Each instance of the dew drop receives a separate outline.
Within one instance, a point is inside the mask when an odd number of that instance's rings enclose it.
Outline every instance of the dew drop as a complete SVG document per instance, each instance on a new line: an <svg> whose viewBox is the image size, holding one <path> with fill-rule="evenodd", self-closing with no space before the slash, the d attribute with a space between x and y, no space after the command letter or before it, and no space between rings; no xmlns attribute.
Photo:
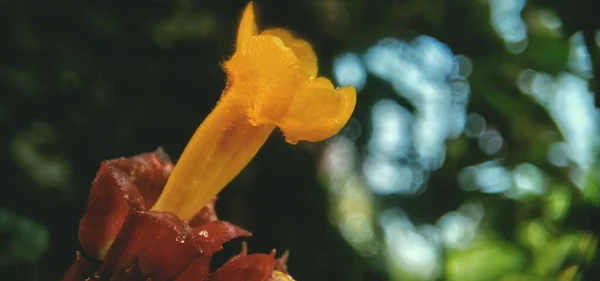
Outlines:
<svg viewBox="0 0 600 281"><path fill-rule="evenodd" d="M93 276L91 277L86 278L84 281L95 281L100 280L100 276L98 272L95 272Z"/></svg>
<svg viewBox="0 0 600 281"><path fill-rule="evenodd" d="M186 242L186 238L185 236L180 234L181 235L177 235L175 239L175 241L182 244Z"/></svg>
<svg viewBox="0 0 600 281"><path fill-rule="evenodd" d="M208 232L205 230L203 230L199 232L198 235L205 237L208 237Z"/></svg>

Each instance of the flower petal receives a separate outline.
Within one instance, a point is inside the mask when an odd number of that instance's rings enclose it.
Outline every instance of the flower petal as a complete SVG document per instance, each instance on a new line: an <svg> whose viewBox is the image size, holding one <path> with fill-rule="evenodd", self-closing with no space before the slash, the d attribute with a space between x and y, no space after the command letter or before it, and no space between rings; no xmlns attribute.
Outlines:
<svg viewBox="0 0 600 281"><path fill-rule="evenodd" d="M285 135L287 141L291 143L295 143L301 140L312 141L320 141L328 138L339 132L349 119L354 109L356 101L356 90L352 87L347 87L339 89L333 89L331 82L325 78L317 78L298 92L285 117L277 124Z"/></svg>
<svg viewBox="0 0 600 281"><path fill-rule="evenodd" d="M275 261L274 252L270 254L254 254L241 256L237 256L231 259L220 268L210 277L209 281L264 281L269 280L273 270Z"/></svg>
<svg viewBox="0 0 600 281"><path fill-rule="evenodd" d="M161 147L155 151L150 153L145 153L126 158L121 158L108 161L108 164L118 168L127 175L134 184L143 198L145 207L149 209L156 201L160 195L165 184L173 168L173 164L168 156Z"/></svg>
<svg viewBox="0 0 600 281"><path fill-rule="evenodd" d="M212 200L203 207L193 218L188 221L188 223L191 227L195 227L201 225L218 220L218 218L215 211L215 207L214 206L217 199L216 195Z"/></svg>
<svg viewBox="0 0 600 281"><path fill-rule="evenodd" d="M124 172L104 161L101 166L92 185L86 211L80 221L79 230L79 238L82 246L86 253L97 258L102 259L119 231L128 213L131 208L140 209L144 209L144 203L140 194L135 186Z"/></svg>
<svg viewBox="0 0 600 281"><path fill-rule="evenodd" d="M130 266L119 272L114 276L109 279L109 280L130 281L135 281L146 280L142 274L138 265L134 264ZM92 279L91 281L96 281ZM85 281L89 281L91 280L87 280Z"/></svg>
<svg viewBox="0 0 600 281"><path fill-rule="evenodd" d="M191 263L189 265L182 273L178 275L175 281L194 281L205 280L209 276L210 272L210 264L212 256L201 255L197 258Z"/></svg>
<svg viewBox="0 0 600 281"><path fill-rule="evenodd" d="M77 252L75 262L72 264L63 277L62 281L85 281L88 277L93 276L95 270L94 266Z"/></svg>
<svg viewBox="0 0 600 281"><path fill-rule="evenodd" d="M211 255L223 249L223 244L236 238L250 236L251 233L237 226L225 221L215 221L192 228L193 238L203 251L203 255Z"/></svg>
<svg viewBox="0 0 600 281"><path fill-rule="evenodd" d="M141 209L152 206L160 194L166 182L173 167L172 163L164 151L160 148L154 152L141 154L132 157L109 160L102 163L91 189L86 211L80 222L79 235L82 246L87 254L102 259L119 230L130 208Z"/></svg>
<svg viewBox="0 0 600 281"><path fill-rule="evenodd" d="M228 82L230 86L223 99L234 98L239 102L245 102L250 123L254 125L271 124L282 117L293 100L296 89L301 88L307 78L300 70L300 62L291 49L286 47L280 38L268 35L253 36L238 49L231 59L223 64L228 74Z"/></svg>
<svg viewBox="0 0 600 281"><path fill-rule="evenodd" d="M286 250L280 257L276 259L275 264L274 270L276 270L283 273L288 273L287 264L289 257L289 251Z"/></svg>
<svg viewBox="0 0 600 281"><path fill-rule="evenodd" d="M295 281L291 276L286 273L276 270L274 271L273 271L272 275L269 281Z"/></svg>
<svg viewBox="0 0 600 281"><path fill-rule="evenodd" d="M242 44L246 41L253 36L258 34L257 28L255 20L255 16L254 7L251 1L246 7L242 15L238 29L237 39L236 43L239 48Z"/></svg>
<svg viewBox="0 0 600 281"><path fill-rule="evenodd" d="M248 163L264 143L274 128L274 125L253 126L249 121L247 115L248 106L243 104L245 97L231 93L223 96L221 100L196 131L192 137L178 161L161 195L151 210L160 211L168 211L178 215L180 219L187 220L194 218L198 211L215 197L221 189L233 179Z"/></svg>
<svg viewBox="0 0 600 281"><path fill-rule="evenodd" d="M318 71L317 57L311 45L307 41L294 37L292 33L286 29L280 28L273 28L264 31L260 34L270 35L275 36L281 39L286 47L291 48L298 59L299 59L301 71L302 71L307 75L310 80L316 78Z"/></svg>
<svg viewBox="0 0 600 281"><path fill-rule="evenodd" d="M131 211L123 224L122 228L108 252L103 263L98 272L101 279L107 279L135 263L139 268L142 275L155 281L171 280L201 254L201 250L192 238L191 229L186 222L181 220L171 213L161 212Z"/></svg>

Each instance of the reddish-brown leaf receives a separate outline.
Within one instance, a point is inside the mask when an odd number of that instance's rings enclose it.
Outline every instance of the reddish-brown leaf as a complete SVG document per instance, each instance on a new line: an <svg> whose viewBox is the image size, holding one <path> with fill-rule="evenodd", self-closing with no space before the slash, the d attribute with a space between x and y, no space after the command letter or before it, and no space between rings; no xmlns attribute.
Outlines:
<svg viewBox="0 0 600 281"><path fill-rule="evenodd" d="M92 185L86 211L80 221L79 230L79 237L82 247L88 255L101 258L120 229L130 209L144 209L144 204L143 199L127 175L120 170L110 165L106 162L103 162Z"/></svg>
<svg viewBox="0 0 600 281"><path fill-rule="evenodd" d="M205 255L211 255L219 251L223 248L223 244L236 238L250 236L251 233L237 226L225 221L214 221L192 228L193 236L194 240L200 247Z"/></svg>
<svg viewBox="0 0 600 281"><path fill-rule="evenodd" d="M178 275L175 281L203 281L209 276L210 272L210 264L212 256L205 255L201 255L190 264L188 266L182 273Z"/></svg>
<svg viewBox="0 0 600 281"><path fill-rule="evenodd" d="M116 167L125 173L136 186L144 201L146 208L150 209L154 204L160 195L173 168L173 164L168 156L161 147L153 152L140 154L129 158L122 158L106 161L110 165Z"/></svg>
<svg viewBox="0 0 600 281"><path fill-rule="evenodd" d="M91 263L81 256L82 255L77 251L75 260L63 277L63 281L86 281L86 278L93 276L95 271L95 267Z"/></svg>
<svg viewBox="0 0 600 281"><path fill-rule="evenodd" d="M216 221L218 218L215 211L215 207L214 206L217 199L217 197L215 197L206 205L189 221L189 225L192 227L198 226L204 224L211 222Z"/></svg>
<svg viewBox="0 0 600 281"><path fill-rule="evenodd" d="M147 280L160 281L204 281L208 280L221 281L268 281L274 268L285 271L286 254L275 262L274 253L247 255L245 243L241 253L230 260L210 277L210 264L213 254L221 250L224 243L239 237L250 236L249 232L228 222L218 220L214 206L215 198L200 210L188 223L179 219L176 215L166 212L145 211L156 202L174 165L160 147L156 152L142 154L129 158L122 158L103 162L93 183L86 211L80 222L79 236L84 250L90 255L104 259L98 270L78 253L76 260L65 274L63 281L96 281L100 280L139 281Z"/></svg>
<svg viewBox="0 0 600 281"><path fill-rule="evenodd" d="M275 270L288 274L287 264L289 257L289 251L286 250L283 255L276 259L274 269Z"/></svg>
<svg viewBox="0 0 600 281"><path fill-rule="evenodd" d="M241 256L237 256L231 259L215 272L209 279L209 281L266 281L270 279L274 266L275 260L274 258L275 254L274 252L270 254L253 254Z"/></svg>
<svg viewBox="0 0 600 281"><path fill-rule="evenodd" d="M246 256L248 252L248 247L246 242L244 240L242 243L242 248L239 254L237 255L240 256Z"/></svg>
<svg viewBox="0 0 600 281"><path fill-rule="evenodd" d="M142 281L147 280L142 274L137 264L134 264L117 273L112 277L108 279L111 281Z"/></svg>
<svg viewBox="0 0 600 281"><path fill-rule="evenodd" d="M129 214L106 256L104 261L99 270L99 275L103 278L107 278L126 268L135 262L138 266L142 275L155 281L171 280L181 272L194 260L200 255L201 250L192 237L190 228L185 222L178 219L175 215L166 212L136 211L132 210Z"/></svg>

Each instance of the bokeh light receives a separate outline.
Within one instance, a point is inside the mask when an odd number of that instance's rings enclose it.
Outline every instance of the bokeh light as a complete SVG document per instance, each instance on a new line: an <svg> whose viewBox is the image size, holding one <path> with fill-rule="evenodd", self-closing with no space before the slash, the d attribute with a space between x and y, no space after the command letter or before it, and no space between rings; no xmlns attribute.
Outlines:
<svg viewBox="0 0 600 281"><path fill-rule="evenodd" d="M559 220L565 217L571 202L570 194L537 163L524 161L512 162L506 160L506 154L511 154L512 136L497 121L497 117L488 120L489 110L468 112L467 107L472 94L469 78L477 70L468 56L454 54L449 46L430 36L420 35L409 41L386 37L361 54L345 53L334 60L333 66L337 81L343 85L355 85L364 97L373 94L366 77L370 75L389 83L393 92L376 93L381 97L369 108L370 115L363 127L371 129L363 132L360 125L350 123L340 137L328 144L327 154L331 146L350 147L349 140L359 140L350 132L359 127L366 140L362 150L357 146L339 151L352 151L349 157L357 167L351 181L353 187L344 187L348 193L368 192L384 198L395 195L419 197L436 171L444 168L449 142L469 143L476 147L485 160L463 166L456 175L459 188L471 194L483 194L521 202L536 198L544 201L543 214L548 219ZM477 200L463 203L454 211L447 211L439 215L436 221L415 223L409 212L400 205L380 210L379 223L385 244L382 252L390 266L390 274L394 280L435 280L443 275L449 280L496 280L506 272L523 270L527 260L519 247L492 235L485 223L488 207ZM569 169L568 178L582 187L596 157L597 115L592 93L587 89L586 80L591 77L590 57L579 31L569 38L567 61L562 62L570 71L555 75L525 67L515 71L516 87L546 111L563 139L546 131L535 136L549 142L543 159L556 167ZM504 42L507 52L522 55L529 45L529 33L544 30L558 37L562 34L563 23L554 12L542 9L530 13L537 21L536 30L530 31L522 15L526 0L489 0L491 26ZM338 225L351 245L369 244L357 241L371 237L374 224L363 222L365 214L376 215L378 197L362 194L371 207L362 209L362 215L338 214ZM546 226L535 228L532 223L526 230L527 238L522 242L530 247L545 248L543 244L528 243L547 231ZM345 226L344 216L354 216L355 225L368 225L364 231ZM332 197L344 205L365 205L339 194ZM482 259L490 261L494 268L470 265ZM340 167L349 166L346 160ZM353 237L348 231L356 231Z"/></svg>
<svg viewBox="0 0 600 281"><path fill-rule="evenodd" d="M548 112L566 141L559 149L551 147L552 158L551 162L555 162L557 166L566 165L565 161L560 159L560 151L581 170L585 173L590 169L596 154L595 142L598 136L597 110L594 105L594 97L587 87L587 82L582 78L570 73L562 73L554 79L549 74L537 73L532 70L526 70L520 76L519 84L522 91L533 96Z"/></svg>
<svg viewBox="0 0 600 281"><path fill-rule="evenodd" d="M419 191L429 172L440 168L444 162L446 150L445 141L450 138L454 138L461 134L465 127L466 119L466 106L470 92L470 86L466 79L472 70L472 64L467 57L454 55L448 46L429 36L419 36L410 43L391 38L384 39L368 50L363 56L368 72L390 83L398 96L407 100L416 109L412 112L392 100L385 99L378 101L372 109L372 118L373 128L369 141L369 155L365 156L364 170L365 176L373 189L387 194L392 193L414 194Z"/></svg>
<svg viewBox="0 0 600 281"><path fill-rule="evenodd" d="M492 25L495 30L502 38L508 51L515 54L523 52L528 45L527 26L521 17L521 13L525 5L526 1L524 0L489 0L490 10L490 17Z"/></svg>
<svg viewBox="0 0 600 281"><path fill-rule="evenodd" d="M405 274L409 276L416 277L420 280L434 280L441 272L441 257L438 246L433 239L428 238L428 227L420 229L415 227L408 217L403 211L396 209L384 211L380 217L380 224L384 232L385 242L387 246L387 251L390 256L391 261L399 270L397 274L401 276Z"/></svg>
<svg viewBox="0 0 600 281"><path fill-rule="evenodd" d="M354 86L359 93L364 86L366 82L366 71L358 54L351 53L347 53L336 58L333 63L333 70L336 81L339 86Z"/></svg>

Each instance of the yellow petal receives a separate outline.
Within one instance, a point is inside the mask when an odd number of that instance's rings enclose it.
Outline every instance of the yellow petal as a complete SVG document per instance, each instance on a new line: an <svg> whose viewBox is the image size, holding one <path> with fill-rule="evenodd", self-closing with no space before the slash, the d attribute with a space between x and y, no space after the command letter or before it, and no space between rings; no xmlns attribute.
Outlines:
<svg viewBox="0 0 600 281"><path fill-rule="evenodd" d="M295 143L301 140L312 141L320 141L328 138L339 132L349 119L354 109L356 101L356 90L352 87L347 87L340 89L333 89L330 81L325 78L317 78L300 90L296 95L284 118L277 124L284 134L287 141L291 143Z"/></svg>
<svg viewBox="0 0 600 281"><path fill-rule="evenodd" d="M271 273L270 281L295 281L291 276L283 272L277 270L273 270L272 275Z"/></svg>
<svg viewBox="0 0 600 281"><path fill-rule="evenodd" d="M294 37L292 33L285 29L279 28L267 29L260 34L270 35L278 37L283 41L285 46L292 49L294 53L300 61L300 65L301 69L308 77L312 79L316 77L318 73L318 69L317 58L311 45L307 41Z"/></svg>
<svg viewBox="0 0 600 281"><path fill-rule="evenodd" d="M328 78L322 77L318 77L318 78L312 81L310 85L313 87L319 88L332 89L334 88L334 86Z"/></svg>
<svg viewBox="0 0 600 281"><path fill-rule="evenodd" d="M259 35L251 38L238 49L232 58L224 64L226 70L228 74L230 87L234 88L240 99L247 99L249 104L247 112L250 122L255 125L262 124L273 124L275 120L280 120L286 112L292 101L295 93L305 83L306 78L300 71L299 61L290 48L285 47L280 38L268 35Z"/></svg>
<svg viewBox="0 0 600 281"><path fill-rule="evenodd" d="M249 123L245 113L247 104L235 98L241 93L230 92L224 96L214 109L203 122L192 137L174 168L161 195L151 210L160 211L167 211L177 214L181 219L189 220L246 166L264 143L274 128L274 125L253 126Z"/></svg>
<svg viewBox="0 0 600 281"><path fill-rule="evenodd" d="M173 212L183 219L189 219L243 169L264 143L276 124L283 131L287 141L293 143L300 140L319 141L330 137L339 131L350 118L356 102L356 91L351 87L336 90L327 78L314 78L317 74L317 60L311 46L305 41L295 38L285 29L276 29L257 35L253 5L250 2L243 13L238 32L236 51L230 60L223 64L228 76L228 86L216 107L200 126L191 139L173 170L165 187L153 210Z"/></svg>
<svg viewBox="0 0 600 281"><path fill-rule="evenodd" d="M253 36L258 34L255 18L254 8L253 6L253 2L250 2L246 7L242 15L238 29L238 33L237 38L236 45L239 46Z"/></svg>

